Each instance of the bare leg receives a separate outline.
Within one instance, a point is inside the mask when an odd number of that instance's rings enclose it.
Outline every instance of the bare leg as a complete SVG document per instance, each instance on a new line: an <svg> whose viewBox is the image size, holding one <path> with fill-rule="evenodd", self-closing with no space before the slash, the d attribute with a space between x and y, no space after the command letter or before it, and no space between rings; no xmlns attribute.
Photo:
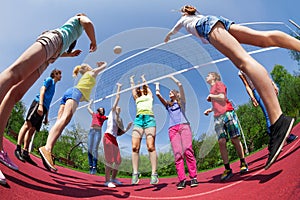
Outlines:
<svg viewBox="0 0 300 200"><path fill-rule="evenodd" d="M218 140L220 151L222 159L224 164L228 164L229 163L228 154L227 148L226 145L226 139L222 138Z"/></svg>
<svg viewBox="0 0 300 200"><path fill-rule="evenodd" d="M60 119L59 117L54 125L51 129L48 136L47 141L45 146L48 151L52 152L52 150L58 138L61 134L64 129L70 121L78 105L77 102L72 99L68 99L65 105L62 105L61 104L60 111L62 106L64 107Z"/></svg>
<svg viewBox="0 0 300 200"><path fill-rule="evenodd" d="M152 170L152 174L155 174L157 169L157 156L155 146L155 139L156 127L151 127L146 129L145 130L146 138L146 142L149 154Z"/></svg>
<svg viewBox="0 0 300 200"><path fill-rule="evenodd" d="M240 158L244 158L244 151L241 143L238 137L234 138L231 139L231 140L233 144L234 145L236 150L239 157Z"/></svg>
<svg viewBox="0 0 300 200"><path fill-rule="evenodd" d="M140 146L143 130L138 128L134 128L132 135L132 158L133 172L134 174L138 173L139 158L139 154Z"/></svg>
<svg viewBox="0 0 300 200"><path fill-rule="evenodd" d="M244 44L248 44L261 47L270 47L274 46L288 49L298 51L299 53L300 49L300 40L297 39L283 32L275 30L273 31L259 31L243 26L241 26L236 24L232 24L230 28L229 33L236 38L239 42Z"/></svg>
<svg viewBox="0 0 300 200"><path fill-rule="evenodd" d="M29 78L27 78L18 84L13 87L8 91L0 105L0 151L3 150L3 138L4 130L7 124L10 114L12 111L14 106L17 102L21 100L21 99L28 90L33 84L40 76L38 69L31 74Z"/></svg>
<svg viewBox="0 0 300 200"><path fill-rule="evenodd" d="M267 72L264 67L255 60L247 53L236 39L226 31L221 23L217 23L212 30L210 34L210 43L233 62L236 67L243 71L249 76L260 95L265 105L270 118L271 124L274 124L279 117L282 113L278 100L276 95L270 78Z"/></svg>
<svg viewBox="0 0 300 200"><path fill-rule="evenodd" d="M36 130L33 126L32 128L29 129L26 134L24 140L24 147L23 149L27 151L29 150L29 147L32 137Z"/></svg>
<svg viewBox="0 0 300 200"><path fill-rule="evenodd" d="M2 101L11 88L15 85L19 83L23 80L28 78L35 71L46 61L46 52L43 47L39 42L36 42L26 50L14 63L0 74L0 102L3 102ZM24 86L20 86L20 90L22 87Z"/></svg>
<svg viewBox="0 0 300 200"><path fill-rule="evenodd" d="M22 144L24 140L24 138L27 133L27 130L28 132L30 128L32 128L31 122L29 121L25 121L19 132L18 137L17 143L18 145L22 145Z"/></svg>
<svg viewBox="0 0 300 200"><path fill-rule="evenodd" d="M105 182L111 181L110 180L110 179L112 168L110 166L106 165L105 166Z"/></svg>

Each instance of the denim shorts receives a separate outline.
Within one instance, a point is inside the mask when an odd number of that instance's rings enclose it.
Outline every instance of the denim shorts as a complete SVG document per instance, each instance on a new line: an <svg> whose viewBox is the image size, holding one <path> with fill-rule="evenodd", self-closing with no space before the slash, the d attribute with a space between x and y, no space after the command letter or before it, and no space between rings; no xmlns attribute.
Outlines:
<svg viewBox="0 0 300 200"><path fill-rule="evenodd" d="M227 111L226 113L220 116L214 118L215 126L215 130L218 137L218 140L222 138L226 138L224 139L228 140L230 136L230 138L234 138L240 136L240 128L239 126L237 117L234 111Z"/></svg>
<svg viewBox="0 0 300 200"><path fill-rule="evenodd" d="M134 126L141 128L145 128L154 127L156 126L156 122L154 116L152 115L145 115L139 114L141 115L137 115L134 121Z"/></svg>
<svg viewBox="0 0 300 200"><path fill-rule="evenodd" d="M72 87L73 88L69 88L64 94L60 103L61 105L65 105L67 100L70 99L72 99L76 101L77 103L78 104L79 104L81 97L82 99L82 94L80 90L78 88Z"/></svg>
<svg viewBox="0 0 300 200"><path fill-rule="evenodd" d="M46 52L46 61L41 65L39 69L39 73L42 74L49 64L54 62L60 55L60 54L63 44L62 38L59 32L54 30L50 31L46 31L41 34L36 40L36 42L38 42L42 44Z"/></svg>
<svg viewBox="0 0 300 200"><path fill-rule="evenodd" d="M228 19L221 16L218 17L209 15L202 18L197 22L196 27L195 27L199 35L203 37L207 40L209 41L209 35L212 29L216 23L220 21L224 26L227 31L228 31L230 27L234 22Z"/></svg>

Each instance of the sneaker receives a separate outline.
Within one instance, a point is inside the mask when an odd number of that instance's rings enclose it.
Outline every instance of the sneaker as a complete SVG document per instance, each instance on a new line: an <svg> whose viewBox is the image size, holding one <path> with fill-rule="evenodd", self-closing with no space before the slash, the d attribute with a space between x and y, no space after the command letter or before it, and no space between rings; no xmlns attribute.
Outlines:
<svg viewBox="0 0 300 200"><path fill-rule="evenodd" d="M111 182L117 184L118 185L122 185L122 181L121 183L118 179L112 179Z"/></svg>
<svg viewBox="0 0 300 200"><path fill-rule="evenodd" d="M296 140L296 139L299 137L291 133L286 140L287 144L289 144Z"/></svg>
<svg viewBox="0 0 300 200"><path fill-rule="evenodd" d="M198 186L198 183L197 178L193 178L192 180L191 178L191 183L190 187L194 187Z"/></svg>
<svg viewBox="0 0 300 200"><path fill-rule="evenodd" d="M40 153L42 158L43 158L46 163L52 170L57 171L57 170L54 166L52 158L51 152L47 151L45 147L45 146L41 147L40 146L39 151Z"/></svg>
<svg viewBox="0 0 300 200"><path fill-rule="evenodd" d="M16 149L14 153L14 154L20 161L25 162L24 158L22 156L21 151Z"/></svg>
<svg viewBox="0 0 300 200"><path fill-rule="evenodd" d="M12 169L17 171L18 170L18 166L11 161L6 152L2 151L0 151L0 162L1 162L8 167Z"/></svg>
<svg viewBox="0 0 300 200"><path fill-rule="evenodd" d="M150 184L155 185L153 184L158 184L159 183L158 174L156 173L151 175Z"/></svg>
<svg viewBox="0 0 300 200"><path fill-rule="evenodd" d="M90 174L94 175L95 173L96 175L96 170L97 172L96 167L92 167L91 172L90 170Z"/></svg>
<svg viewBox="0 0 300 200"><path fill-rule="evenodd" d="M221 176L221 181L227 180L231 178L233 176L232 169L228 170L226 169Z"/></svg>
<svg viewBox="0 0 300 200"><path fill-rule="evenodd" d="M116 185L109 181L104 184L106 187L112 188L115 188L116 186Z"/></svg>
<svg viewBox="0 0 300 200"><path fill-rule="evenodd" d="M132 184L134 185L139 183L139 180L140 174L138 173L134 174L132 174Z"/></svg>
<svg viewBox="0 0 300 200"><path fill-rule="evenodd" d="M177 185L177 189L180 190L186 187L186 182L187 181L184 180L180 181Z"/></svg>
<svg viewBox="0 0 300 200"><path fill-rule="evenodd" d="M26 153L25 154L23 150L22 157L26 162L27 162L35 166L37 166L37 162L36 164L31 158L28 152Z"/></svg>
<svg viewBox="0 0 300 200"><path fill-rule="evenodd" d="M271 131L270 136L269 146L268 148L269 152L269 156L265 166L265 170L267 170L275 161L281 151L282 148L286 140L286 139L290 132L292 128L294 121L294 119L290 117L286 116L285 116L282 114L279 118L270 128Z"/></svg>
<svg viewBox="0 0 300 200"><path fill-rule="evenodd" d="M6 179L2 172L1 171L0 169L0 184L2 185L6 185Z"/></svg>
<svg viewBox="0 0 300 200"><path fill-rule="evenodd" d="M248 167L247 163L243 162L242 164L241 162L240 169L240 174L242 174L248 171Z"/></svg>

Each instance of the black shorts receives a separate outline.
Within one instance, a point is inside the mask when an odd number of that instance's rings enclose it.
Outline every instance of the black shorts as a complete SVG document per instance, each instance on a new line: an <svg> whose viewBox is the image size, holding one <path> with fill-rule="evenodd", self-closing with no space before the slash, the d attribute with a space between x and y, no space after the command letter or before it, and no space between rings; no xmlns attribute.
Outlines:
<svg viewBox="0 0 300 200"><path fill-rule="evenodd" d="M39 104L40 103L34 100L33 101L30 107L26 117L26 121L30 121L32 125L32 127L35 127L36 131L39 131L41 127L44 117L47 112L47 110L44 105L43 108L43 114L41 117L37 112Z"/></svg>

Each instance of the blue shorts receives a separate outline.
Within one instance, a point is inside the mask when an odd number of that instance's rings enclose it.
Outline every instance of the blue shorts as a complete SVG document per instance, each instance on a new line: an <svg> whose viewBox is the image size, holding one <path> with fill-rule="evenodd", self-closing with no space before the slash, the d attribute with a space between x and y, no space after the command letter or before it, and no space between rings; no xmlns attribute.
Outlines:
<svg viewBox="0 0 300 200"><path fill-rule="evenodd" d="M156 126L156 122L154 116L152 115L137 115L134 121L134 125L135 127L144 128L154 127Z"/></svg>
<svg viewBox="0 0 300 200"><path fill-rule="evenodd" d="M230 27L234 22L228 19L221 16L219 17L209 15L204 17L197 22L196 27L195 27L199 35L205 38L205 39L209 41L209 35L212 29L216 23L220 21L224 26L227 31L228 31Z"/></svg>
<svg viewBox="0 0 300 200"><path fill-rule="evenodd" d="M220 116L214 118L215 126L215 130L217 134L218 138L218 140L222 138L226 138L224 139L228 140L230 136L230 138L234 138L240 136L240 128L239 126L237 117L234 111L227 111L226 113Z"/></svg>
<svg viewBox="0 0 300 200"><path fill-rule="evenodd" d="M67 100L70 99L72 99L76 101L77 103L78 104L79 104L81 97L82 99L82 94L80 90L78 88L72 87L73 88L69 88L64 94L60 103L61 105L65 105Z"/></svg>

